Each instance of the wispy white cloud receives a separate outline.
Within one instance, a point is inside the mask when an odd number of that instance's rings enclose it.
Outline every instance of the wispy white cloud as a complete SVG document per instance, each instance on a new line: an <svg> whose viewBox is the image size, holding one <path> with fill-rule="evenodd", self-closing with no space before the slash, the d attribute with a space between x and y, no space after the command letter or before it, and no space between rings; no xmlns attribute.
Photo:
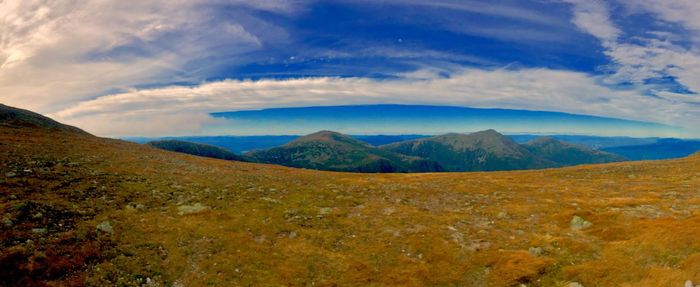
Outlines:
<svg viewBox="0 0 700 287"><path fill-rule="evenodd" d="M697 32L700 32L700 20L697 16L700 12L700 2L693 0L617 0L636 12L649 13L654 14L660 20L672 23L677 23Z"/></svg>
<svg viewBox="0 0 700 287"><path fill-rule="evenodd" d="M689 109L686 103L641 95L637 90L617 90L598 84L598 79L582 73L547 69L499 70L466 69L455 73L449 77L444 77L429 71L421 71L403 75L401 79L377 80L362 78L314 78L279 80L241 81L230 80L207 83L192 87L176 86L154 89L138 90L101 97L58 112L52 115L61 120L78 125L98 134L107 135L154 135L192 134L213 123L214 119L205 116L209 112L276 107L388 103L433 104L541 110L549 110L641 120L653 120L664 123L685 125L700 120L697 115L684 115L678 112ZM171 124L157 124L166 118L173 123L187 123L183 126ZM227 131L235 134L236 126L232 124Z"/></svg>
<svg viewBox="0 0 700 287"><path fill-rule="evenodd" d="M621 31L614 25L610 19L610 14L608 4L601 0L561 0L567 3L573 4L573 17L572 22L578 27L584 31L598 38L604 42L611 42L616 40L621 33Z"/></svg>
<svg viewBox="0 0 700 287"><path fill-rule="evenodd" d="M518 1L499 1L495 2L491 1L457 0L435 0L431 1L411 0L386 0L382 1L362 0L343 0L347 2L364 3L376 5L393 5L414 6L426 8L436 8L494 16L504 18L549 25L555 24L560 21L551 15L525 6L518 5Z"/></svg>
<svg viewBox="0 0 700 287"><path fill-rule="evenodd" d="M555 43L561 45L566 44L569 39L566 30L561 28L567 21L559 15L532 6L533 2L512 0L494 1L464 0L435 0L431 1L411 0L385 0L381 1L365 0L338 0L338 2L351 3L373 8L382 7L389 10L402 12L383 16L393 21L401 22L407 25L412 25L422 28L450 31L454 33L523 44L546 46Z"/></svg>
<svg viewBox="0 0 700 287"><path fill-rule="evenodd" d="M3 102L45 112L68 106L110 90L123 89L138 85L192 80L201 66L191 70L189 63L214 57L228 57L227 61L241 61L236 55L258 49L266 43L261 34L248 31L264 24L245 14L225 18L213 16L222 8L238 7L242 12L246 9L264 10L276 13L294 13L296 8L291 1L276 0L252 1L165 1L98 1L0 0L0 92ZM268 25L265 33L273 33L276 39L284 38L284 31Z"/></svg>
<svg viewBox="0 0 700 287"><path fill-rule="evenodd" d="M581 29L598 38L612 62L607 68L610 73L605 82L612 84L628 83L647 89L659 96L664 97L675 93L659 93L666 89L648 83L668 78L672 78L691 92L700 93L700 80L697 76L700 71L700 52L695 42L689 46L676 43L684 35L678 35L679 31L649 31L645 36L623 37L624 33L611 19L610 6L606 1L562 0L573 5L573 17L572 22ZM645 13L655 15L659 21L677 24L689 30L692 36L696 37L700 36L700 21L696 16L700 11L700 2L692 0L666 0L662 1L650 0L619 0L619 2L632 13ZM685 98L691 102L697 97L690 95Z"/></svg>

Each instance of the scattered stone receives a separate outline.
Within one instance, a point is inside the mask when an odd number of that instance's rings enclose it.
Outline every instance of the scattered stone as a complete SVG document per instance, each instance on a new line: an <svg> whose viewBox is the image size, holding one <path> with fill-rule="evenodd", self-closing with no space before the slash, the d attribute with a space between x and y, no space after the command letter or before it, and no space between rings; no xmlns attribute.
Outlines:
<svg viewBox="0 0 700 287"><path fill-rule="evenodd" d="M261 244L265 242L266 240L266 236L264 235L259 235L255 237L254 236L254 241L259 244Z"/></svg>
<svg viewBox="0 0 700 287"><path fill-rule="evenodd" d="M509 217L508 213L504 212L506 211L502 211L498 213L497 216L498 219L507 219Z"/></svg>
<svg viewBox="0 0 700 287"><path fill-rule="evenodd" d="M463 242L464 238L464 235L462 233L458 232L453 232L450 236L454 242L459 243Z"/></svg>
<svg viewBox="0 0 700 287"><path fill-rule="evenodd" d="M297 233L293 231L292 231L288 234L288 238L293 239L297 237Z"/></svg>
<svg viewBox="0 0 700 287"><path fill-rule="evenodd" d="M280 203L280 201L269 197L262 197L261 200L266 201L272 203L276 203L274 204Z"/></svg>
<svg viewBox="0 0 700 287"><path fill-rule="evenodd" d="M694 286L691 280L687 280L684 285L684 287L694 287Z"/></svg>
<svg viewBox="0 0 700 287"><path fill-rule="evenodd" d="M572 282L567 286L572 287L585 287L580 283L576 282Z"/></svg>
<svg viewBox="0 0 700 287"><path fill-rule="evenodd" d="M39 234L44 234L48 232L49 231L45 228L32 228L32 233Z"/></svg>
<svg viewBox="0 0 700 287"><path fill-rule="evenodd" d="M530 247L528 250L529 253L534 256L541 256L544 252L542 248L540 247Z"/></svg>
<svg viewBox="0 0 700 287"><path fill-rule="evenodd" d="M196 203L193 205L183 205L178 207L178 214L181 215L186 215L198 213L209 210L209 207L205 206L200 203Z"/></svg>
<svg viewBox="0 0 700 287"><path fill-rule="evenodd" d="M484 250L485 250L491 247L491 243L487 241L472 241L467 247L467 249L473 252Z"/></svg>
<svg viewBox="0 0 700 287"><path fill-rule="evenodd" d="M321 217L325 215L330 214L332 212L332 208L328 207L322 207L324 208L320 208L318 212L318 216Z"/></svg>
<svg viewBox="0 0 700 287"><path fill-rule="evenodd" d="M391 207L389 207L384 209L383 209L382 213L385 215L391 215L395 213L396 212L395 208Z"/></svg>
<svg viewBox="0 0 700 287"><path fill-rule="evenodd" d="M129 203L131 204L127 204L126 209L130 210L143 211L146 209L144 205L142 204L137 204Z"/></svg>
<svg viewBox="0 0 700 287"><path fill-rule="evenodd" d="M114 230L109 221L104 221L102 222L96 226L96 229L99 231L110 234L113 234Z"/></svg>
<svg viewBox="0 0 700 287"><path fill-rule="evenodd" d="M571 221L570 224L571 228L577 230L584 229L588 228L592 226L592 223L579 216L574 216Z"/></svg>
<svg viewBox="0 0 700 287"><path fill-rule="evenodd" d="M146 285L148 286L152 286L157 285L154 280L153 280L149 277L147 277L146 280Z"/></svg>
<svg viewBox="0 0 700 287"><path fill-rule="evenodd" d="M4 218L3 221L3 223L6 227L10 227L14 225L12 224L14 224L12 220L8 218Z"/></svg>
<svg viewBox="0 0 700 287"><path fill-rule="evenodd" d="M6 175L5 176L9 178L13 178L13 177L17 176L17 174L13 172L8 172L4 174Z"/></svg>

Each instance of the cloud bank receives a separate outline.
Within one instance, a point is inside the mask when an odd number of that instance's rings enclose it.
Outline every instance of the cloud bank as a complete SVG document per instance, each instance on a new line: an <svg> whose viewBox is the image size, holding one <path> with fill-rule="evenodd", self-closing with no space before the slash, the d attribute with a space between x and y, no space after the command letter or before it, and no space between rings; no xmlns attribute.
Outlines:
<svg viewBox="0 0 700 287"><path fill-rule="evenodd" d="M503 108L558 111L637 120L651 120L664 123L677 124L700 118L698 114L683 114L689 109L688 104L663 98L646 96L635 90L617 90L600 84L598 79L582 73L546 69L498 70L465 69L448 76L428 70L403 75L398 79L382 80L362 78L314 78L248 81L230 80L206 83L190 87L176 86L153 89L136 90L101 97L52 114L55 118L78 125L99 134L116 135L174 135L195 133L207 125L215 124L215 120L206 116L209 112L254 109L273 107L394 103L451 105L490 108ZM236 125L230 122L229 132L235 135Z"/></svg>

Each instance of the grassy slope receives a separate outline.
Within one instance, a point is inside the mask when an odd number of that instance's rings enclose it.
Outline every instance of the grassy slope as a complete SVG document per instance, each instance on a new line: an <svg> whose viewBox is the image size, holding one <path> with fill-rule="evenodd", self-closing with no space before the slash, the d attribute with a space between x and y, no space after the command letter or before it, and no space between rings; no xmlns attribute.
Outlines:
<svg viewBox="0 0 700 287"><path fill-rule="evenodd" d="M0 128L0 209L13 226L2 225L0 256L0 279L29 274L28 278L40 278L54 285L137 285L148 280L169 286L176 282L189 286L327 286L386 285L423 286L428 285L509 286L521 281L536 286L562 286L574 280L589 286L681 286L686 279L700 281L700 157L668 161L623 163L536 171L478 173L411 174L356 174L308 171L274 166L207 159L158 150L147 146L66 133ZM568 222L577 214L594 223L588 230L571 230ZM210 207L207 211L179 216L177 207L197 203ZM95 226L107 219L115 229L113 235L95 231ZM536 257L527 252L530 247L542 247L542 254ZM48 227L47 233L31 233L31 228ZM53 216L35 217L38 208ZM18 285L32 286L30 279Z"/></svg>

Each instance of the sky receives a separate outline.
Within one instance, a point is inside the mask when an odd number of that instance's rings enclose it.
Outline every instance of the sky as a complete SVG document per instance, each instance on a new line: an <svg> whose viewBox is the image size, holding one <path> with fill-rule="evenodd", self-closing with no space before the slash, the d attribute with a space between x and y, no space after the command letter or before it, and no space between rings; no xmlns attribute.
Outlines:
<svg viewBox="0 0 700 287"><path fill-rule="evenodd" d="M163 0L141 1L98 0L92 1L0 0L0 103L32 110L103 136L144 136L199 135L218 127L217 133L235 134L243 128L234 122L211 116L216 112L287 107L388 104L442 105L560 112L650 122L679 127L678 137L700 137L700 16L700 0L503 0L499 1L451 0L330 0L326 1L298 0ZM544 132L534 125L528 132Z"/></svg>

